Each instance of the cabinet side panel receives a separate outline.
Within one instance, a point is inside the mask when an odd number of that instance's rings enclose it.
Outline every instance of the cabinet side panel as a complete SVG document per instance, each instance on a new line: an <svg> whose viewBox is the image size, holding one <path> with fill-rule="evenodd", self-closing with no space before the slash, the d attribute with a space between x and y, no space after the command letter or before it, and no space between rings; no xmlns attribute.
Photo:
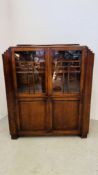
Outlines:
<svg viewBox="0 0 98 175"><path fill-rule="evenodd" d="M16 137L17 135L17 130L15 118L15 103L13 84L12 74L11 67L11 58L10 51L8 50L2 55L3 59L4 75L5 79L6 91L7 102L8 110L8 116L9 124L10 134L13 136L11 137Z"/></svg>
<svg viewBox="0 0 98 175"><path fill-rule="evenodd" d="M81 135L84 137L86 137L89 130L89 125L90 115L90 111L91 95L92 85L93 69L94 59L94 55L88 48L87 53L87 57L85 57L86 61L86 65L85 80L83 100L83 109L82 122Z"/></svg>

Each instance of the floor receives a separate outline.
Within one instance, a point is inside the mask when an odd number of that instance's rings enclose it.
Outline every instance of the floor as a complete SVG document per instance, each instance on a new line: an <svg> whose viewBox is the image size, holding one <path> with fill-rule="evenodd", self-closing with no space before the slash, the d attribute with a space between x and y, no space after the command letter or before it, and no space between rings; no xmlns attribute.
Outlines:
<svg viewBox="0 0 98 175"><path fill-rule="evenodd" d="M98 121L91 120L90 125L90 132L87 139L82 139L79 137L38 137L24 138L20 138L16 140L11 140L8 131L8 127L7 118L3 118L0 122L0 175L98 175Z"/></svg>

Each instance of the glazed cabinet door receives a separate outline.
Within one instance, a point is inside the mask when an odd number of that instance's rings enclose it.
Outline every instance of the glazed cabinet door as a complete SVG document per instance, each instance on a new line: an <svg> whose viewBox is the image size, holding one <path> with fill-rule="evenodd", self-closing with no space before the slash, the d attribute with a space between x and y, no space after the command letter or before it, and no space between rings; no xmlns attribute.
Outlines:
<svg viewBox="0 0 98 175"><path fill-rule="evenodd" d="M47 64L46 59L47 61L46 56L47 58L46 50L42 48L14 48L13 50L12 57L14 81L14 85L15 91L19 96L20 93L22 97L23 93L25 95L36 95L34 96L40 95L40 96L46 93L46 73L46 68Z"/></svg>
<svg viewBox="0 0 98 175"><path fill-rule="evenodd" d="M18 130L21 131L28 131L41 130L45 130L45 122L47 114L47 107L45 101L46 103L47 85L47 49L43 48L26 48L16 47L18 48L13 48L12 53L12 59L14 87L15 91L16 103L17 120Z"/></svg>
<svg viewBox="0 0 98 175"><path fill-rule="evenodd" d="M84 60L83 51L81 48L71 47L72 48L66 47L62 48L52 48L50 52L51 68L50 70L51 74L50 94L52 101L52 126L53 130L71 130L78 131L80 130L81 110L82 100L83 80L84 75L83 74L84 64Z"/></svg>

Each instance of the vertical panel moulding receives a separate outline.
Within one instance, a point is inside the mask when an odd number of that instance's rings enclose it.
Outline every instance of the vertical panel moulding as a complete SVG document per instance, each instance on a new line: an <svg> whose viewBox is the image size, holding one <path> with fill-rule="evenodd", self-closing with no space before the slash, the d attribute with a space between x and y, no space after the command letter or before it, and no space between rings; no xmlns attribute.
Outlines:
<svg viewBox="0 0 98 175"><path fill-rule="evenodd" d="M19 116L19 110L17 96L17 90L18 92L17 87L17 82L16 75L17 77L16 72L16 67L14 54L15 52L13 48L12 50L12 57L11 62L12 66L11 64L12 70L12 75L14 88L15 100L14 98L15 102L15 106L14 107L16 112L15 113L16 117L17 129L18 131L20 127Z"/></svg>
<svg viewBox="0 0 98 175"><path fill-rule="evenodd" d="M91 95L92 83L93 67L94 59L94 55L88 48L88 53L87 57L86 61L87 60L86 68L85 81L84 95L83 104L83 117L82 122L81 133L82 137L87 137L87 134L89 130L89 125L90 115L90 111Z"/></svg>
<svg viewBox="0 0 98 175"><path fill-rule="evenodd" d="M87 48L85 47L83 47L82 52L81 64L80 77L81 75L80 82L80 98L79 113L79 126L80 134L82 129L82 124L81 124L83 119L83 115L82 117L83 111L83 105L84 91L85 76L86 66L86 59L85 59L87 55Z"/></svg>
<svg viewBox="0 0 98 175"><path fill-rule="evenodd" d="M46 102L46 108L47 112L46 121L46 131L49 132L52 130L52 100L51 99L47 97Z"/></svg>
<svg viewBox="0 0 98 175"><path fill-rule="evenodd" d="M46 68L46 79L47 83L46 98L46 115L47 113L46 118L46 128L47 132L51 131L52 127L52 97L51 99L52 95L52 90L51 86L52 82L52 78L51 73L52 75L51 68L51 62L52 64L51 59L50 50L48 47L47 51L47 55Z"/></svg>
<svg viewBox="0 0 98 175"><path fill-rule="evenodd" d="M45 93L47 96L48 92L48 63L49 65L48 60L49 50L45 48Z"/></svg>
<svg viewBox="0 0 98 175"><path fill-rule="evenodd" d="M12 74L13 78L14 90L16 96L17 92L17 87L16 74L16 70L15 59L14 54L15 52L13 48L12 51Z"/></svg>
<svg viewBox="0 0 98 175"><path fill-rule="evenodd" d="M7 102L8 110L8 115L9 125L10 133L12 138L16 138L17 136L17 131L16 116L15 103L15 99L13 86L12 71L11 58L12 60L10 49L9 49L5 52L3 60L4 66L5 77L6 87Z"/></svg>
<svg viewBox="0 0 98 175"><path fill-rule="evenodd" d="M20 100L16 99L16 105L15 103L16 107L16 119L17 125L17 129L19 132L21 128L20 127L20 116L19 105L19 101Z"/></svg>
<svg viewBox="0 0 98 175"><path fill-rule="evenodd" d="M52 90L53 92L52 87L52 54L51 49L52 48L48 49L48 96L52 96Z"/></svg>

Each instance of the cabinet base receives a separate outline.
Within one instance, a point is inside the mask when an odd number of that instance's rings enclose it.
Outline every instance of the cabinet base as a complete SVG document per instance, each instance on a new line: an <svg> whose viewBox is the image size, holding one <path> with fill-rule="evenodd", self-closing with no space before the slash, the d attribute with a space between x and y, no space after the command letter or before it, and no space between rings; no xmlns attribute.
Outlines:
<svg viewBox="0 0 98 175"><path fill-rule="evenodd" d="M66 136L64 137L69 136L80 136L82 138L87 138L87 134L83 134L85 133L80 134L79 131L54 131L47 133L49 132L41 131L30 131L32 132L21 131L21 132L17 134L19 135L11 135L11 139L18 139L18 137L27 137L42 136Z"/></svg>

